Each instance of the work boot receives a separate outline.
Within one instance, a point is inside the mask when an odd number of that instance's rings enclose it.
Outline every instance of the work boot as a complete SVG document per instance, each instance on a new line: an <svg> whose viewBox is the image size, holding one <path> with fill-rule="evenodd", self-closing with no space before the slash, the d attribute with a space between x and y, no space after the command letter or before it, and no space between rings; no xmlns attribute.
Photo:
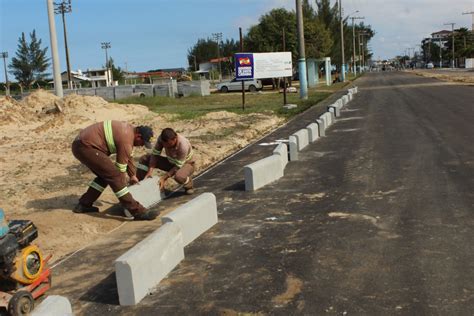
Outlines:
<svg viewBox="0 0 474 316"><path fill-rule="evenodd" d="M141 220L153 220L159 215L159 211L149 210L148 211L141 213L135 214L134 216L134 220L140 221Z"/></svg>
<svg viewBox="0 0 474 316"><path fill-rule="evenodd" d="M99 212L99 208L91 205L90 206L86 206L79 203L74 207L73 212L76 213L92 213Z"/></svg>
<svg viewBox="0 0 474 316"><path fill-rule="evenodd" d="M185 194L190 195L194 194L193 182L194 181L190 178L188 182L189 183L187 183L183 186L185 191Z"/></svg>

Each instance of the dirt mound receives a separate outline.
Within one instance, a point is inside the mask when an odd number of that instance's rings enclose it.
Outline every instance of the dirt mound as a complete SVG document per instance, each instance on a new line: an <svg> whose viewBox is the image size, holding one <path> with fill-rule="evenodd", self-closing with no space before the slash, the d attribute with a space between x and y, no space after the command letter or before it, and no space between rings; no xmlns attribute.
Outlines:
<svg viewBox="0 0 474 316"><path fill-rule="evenodd" d="M54 107L56 101L61 100L52 93L41 89L40 89L33 92L26 97L21 101L22 106L26 109L38 113L40 113L47 109Z"/></svg>

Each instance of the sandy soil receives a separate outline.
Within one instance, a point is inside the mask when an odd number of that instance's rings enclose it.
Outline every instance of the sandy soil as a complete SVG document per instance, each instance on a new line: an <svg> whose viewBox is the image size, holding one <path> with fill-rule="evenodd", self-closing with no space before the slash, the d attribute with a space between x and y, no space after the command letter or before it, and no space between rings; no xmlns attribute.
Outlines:
<svg viewBox="0 0 474 316"><path fill-rule="evenodd" d="M80 218L71 211L80 195L84 192L89 181L93 179L92 173L74 158L70 149L72 141L81 129L93 123L108 119L128 121L132 123L152 126L157 134L163 127L171 127L191 140L198 161L197 170L201 171L280 125L283 119L267 114L239 115L223 111L210 113L194 121L177 121L170 115L159 115L140 105L125 105L110 103L98 97L70 95L61 100L47 91L38 90L20 102L4 97L0 97L0 187L1 205L9 219L30 219L39 227L40 236L36 242L44 252L54 254L54 261L86 245L119 226L125 220L119 216L81 216ZM102 211L118 203L111 190L107 189L97 203ZM139 157L147 151L141 148L134 151L134 156Z"/></svg>
<svg viewBox="0 0 474 316"><path fill-rule="evenodd" d="M465 83L469 84L474 83L474 71L458 70L454 70L422 69L418 69L413 71L408 71L414 73L417 75L431 78L435 78L440 80L452 82Z"/></svg>

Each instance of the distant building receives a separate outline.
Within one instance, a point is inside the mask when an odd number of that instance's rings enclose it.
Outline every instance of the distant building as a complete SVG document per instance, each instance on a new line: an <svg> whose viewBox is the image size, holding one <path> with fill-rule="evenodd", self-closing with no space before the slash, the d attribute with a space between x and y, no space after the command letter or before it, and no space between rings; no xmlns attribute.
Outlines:
<svg viewBox="0 0 474 316"><path fill-rule="evenodd" d="M82 88L83 84L86 82L91 82L90 78L84 75L81 70L76 70L78 71L71 71L71 78L73 89ZM63 86L67 86L68 84L68 75L67 71L65 71L61 73L61 79Z"/></svg>
<svg viewBox="0 0 474 316"><path fill-rule="evenodd" d="M89 69L83 74L87 77L88 77L92 87L96 88L97 87L105 87L112 86L113 84L112 69Z"/></svg>

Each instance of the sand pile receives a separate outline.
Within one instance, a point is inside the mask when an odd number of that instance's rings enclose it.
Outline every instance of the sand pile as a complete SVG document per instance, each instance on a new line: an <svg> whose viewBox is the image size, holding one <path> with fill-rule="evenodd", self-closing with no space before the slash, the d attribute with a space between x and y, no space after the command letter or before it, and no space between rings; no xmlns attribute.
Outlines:
<svg viewBox="0 0 474 316"><path fill-rule="evenodd" d="M120 225L121 220L104 214L100 216L79 216L71 211L94 176L88 169L80 164L71 153L71 143L81 129L96 122L110 119L127 121L134 125L151 125L157 135L164 127L170 127L189 138L194 148L197 161L197 173L226 157L273 129L281 123L282 119L270 114L254 114L240 115L226 111L214 112L192 120L177 120L174 114L155 114L142 105L109 103L100 97L72 95L59 99L49 92L38 90L22 101L18 102L10 98L0 97L0 196L2 196L2 207L11 219L31 219L38 226L40 234L36 244L49 253L53 253L55 260L95 240L100 236ZM96 204L104 211L118 203L111 189L107 189ZM137 148L133 151L136 159L148 151L143 148Z"/></svg>

